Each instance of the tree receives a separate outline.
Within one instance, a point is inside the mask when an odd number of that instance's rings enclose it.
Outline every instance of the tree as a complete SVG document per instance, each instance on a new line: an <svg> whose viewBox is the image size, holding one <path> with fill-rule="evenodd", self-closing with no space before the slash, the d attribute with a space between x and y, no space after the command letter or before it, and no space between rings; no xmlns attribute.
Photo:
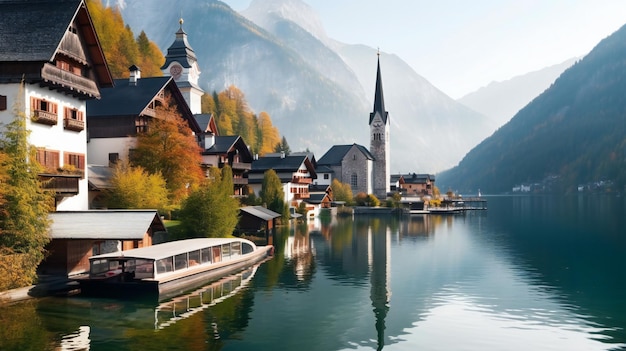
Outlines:
<svg viewBox="0 0 626 351"><path fill-rule="evenodd" d="M36 160L36 149L27 141L30 133L26 128L26 116L22 102L19 98L15 103L13 108L15 117L13 121L6 126L3 137L0 141L0 148L5 154L1 161L0 168L5 178L2 183L4 201L0 210L0 254L5 255L18 254L21 258L21 269L19 279L12 283L22 287L31 284L36 277L36 268L45 256L45 246L50 242L48 213L52 210L52 196L44 190L38 175L43 170ZM23 85L18 95L23 97Z"/></svg>
<svg viewBox="0 0 626 351"><path fill-rule="evenodd" d="M344 201L348 205L352 205L354 196L353 195L352 190L349 184L340 182L336 177L331 184L331 188L333 193L334 201Z"/></svg>
<svg viewBox="0 0 626 351"><path fill-rule="evenodd" d="M206 180L204 184L192 192L183 202L179 216L189 236L194 237L227 237L231 236L238 222L239 210L240 205L238 200L233 197L233 191L232 170L226 165L221 171L217 168L213 167L209 169L210 179Z"/></svg>
<svg viewBox="0 0 626 351"><path fill-rule="evenodd" d="M275 147L280 141L280 136L277 128L273 126L270 116L267 112L261 112L258 117L258 121L257 123L259 136L257 137L258 144L255 150L258 154L262 155L273 152Z"/></svg>
<svg viewBox="0 0 626 351"><path fill-rule="evenodd" d="M262 182L262 186L259 195L264 205L269 209L275 212L280 213L284 216L286 206L284 200L284 193L282 184L280 179L274 170L270 169L264 173L264 177Z"/></svg>
<svg viewBox="0 0 626 351"><path fill-rule="evenodd" d="M151 119L148 124L148 131L138 134L136 147L130 160L132 165L141 166L151 174L161 174L165 180L173 204L177 204L187 196L188 189L198 186L205 177L200 165L202 161L199 146L190 128L173 105L171 96L166 95L164 104L156 109L156 118Z"/></svg>
<svg viewBox="0 0 626 351"><path fill-rule="evenodd" d="M127 162L118 162L113 171L111 181L112 188L108 194L107 201L109 208L135 209L158 209L160 213L165 213L169 212L168 203L168 192L164 178L159 174L149 174L140 166L131 167Z"/></svg>
<svg viewBox="0 0 626 351"><path fill-rule="evenodd" d="M281 142L276 145L274 151L274 152L279 153L284 152L285 155L289 155L291 152L290 148L285 137L283 135Z"/></svg>

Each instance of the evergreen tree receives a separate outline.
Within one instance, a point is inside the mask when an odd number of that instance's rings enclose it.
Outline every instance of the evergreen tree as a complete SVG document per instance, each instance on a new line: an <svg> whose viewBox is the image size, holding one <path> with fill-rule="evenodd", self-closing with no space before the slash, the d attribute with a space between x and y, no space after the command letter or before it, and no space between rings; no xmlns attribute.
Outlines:
<svg viewBox="0 0 626 351"><path fill-rule="evenodd" d="M264 173L264 176L261 189L259 195L264 205L269 209L275 212L280 213L284 216L286 207L284 200L284 193L281 180L272 168Z"/></svg>
<svg viewBox="0 0 626 351"><path fill-rule="evenodd" d="M225 166L221 171L217 168L213 167L209 170L210 174L210 178L204 185L193 191L183 202L180 213L180 218L184 225L189 236L194 237L231 237L238 222L239 210L240 205L238 200L232 196L233 190L232 171L229 166Z"/></svg>
<svg viewBox="0 0 626 351"><path fill-rule="evenodd" d="M0 148L6 155L2 160L0 167L5 178L2 184L4 201L0 210L0 250L2 254L22 254L24 258L19 285L27 285L33 282L36 277L36 268L45 256L45 246L50 242L48 213L53 210L51 195L44 190L38 176L43 169L36 161L36 149L27 142L30 132L26 128L26 116L22 101L18 99L13 107L15 117L13 121L6 126L0 144ZM23 86L18 94L23 97Z"/></svg>
<svg viewBox="0 0 626 351"><path fill-rule="evenodd" d="M290 148L285 137L283 135L281 142L276 145L274 151L274 152L279 153L284 152L285 155L289 155L291 152Z"/></svg>

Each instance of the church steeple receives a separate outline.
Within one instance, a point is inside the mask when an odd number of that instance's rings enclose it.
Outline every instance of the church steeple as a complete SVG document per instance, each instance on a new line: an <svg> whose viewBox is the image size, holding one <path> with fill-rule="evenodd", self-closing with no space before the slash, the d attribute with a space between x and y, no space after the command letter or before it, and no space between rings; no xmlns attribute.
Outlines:
<svg viewBox="0 0 626 351"><path fill-rule="evenodd" d="M183 21L182 17L179 21L179 30L175 33L176 35L174 42L170 46L167 51L166 60L164 64L161 69L167 68L171 63L175 61L181 64L185 68L190 68L197 60L195 53L188 42L187 37L187 33L183 29Z"/></svg>
<svg viewBox="0 0 626 351"><path fill-rule="evenodd" d="M183 29L183 19L179 19L179 29L175 34L176 36L174 41L168 49L165 62L161 69L165 76L171 76L174 80L179 88L192 112L192 113L197 114L201 113L201 96L205 93L198 84L200 72L199 67L195 53L187 41L187 34Z"/></svg>
<svg viewBox="0 0 626 351"><path fill-rule="evenodd" d="M385 199L390 188L390 182L389 178L390 172L390 167L389 163L390 157L390 148L389 139L390 123L388 113L385 109L382 82L380 63L380 51L378 53L376 82L373 111L370 115L369 121L370 131L370 152L374 157L372 177L374 194L380 199Z"/></svg>
<svg viewBox="0 0 626 351"><path fill-rule="evenodd" d="M370 115L369 123L371 124L374 117L376 113L379 113L382 119L385 124L387 123L388 113L385 109L383 90L381 73L380 64L380 52L377 53L378 57L377 70L374 101L373 111Z"/></svg>

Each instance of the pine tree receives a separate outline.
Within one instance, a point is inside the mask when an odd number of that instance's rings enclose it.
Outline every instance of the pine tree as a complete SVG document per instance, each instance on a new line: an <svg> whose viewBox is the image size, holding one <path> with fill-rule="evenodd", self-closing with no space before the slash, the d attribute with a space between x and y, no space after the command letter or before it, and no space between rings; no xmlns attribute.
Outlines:
<svg viewBox="0 0 626 351"><path fill-rule="evenodd" d="M24 255L25 259L21 284L27 285L36 279L36 269L38 265L45 257L45 246L50 242L48 213L52 210L52 196L44 190L38 175L42 171L42 167L37 163L35 154L37 150L27 141L30 133L26 128L26 116L22 100L17 99L13 108L15 117L13 121L6 126L0 143L0 147L6 155L2 160L0 166L6 178L2 183L4 201L0 213L0 249L3 254L15 253ZM23 97L23 85L18 95Z"/></svg>
<svg viewBox="0 0 626 351"><path fill-rule="evenodd" d="M286 207L284 200L284 193L281 181L276 172L272 168L264 173L264 177L262 182L262 186L259 195L264 205L269 209L275 212L280 213L284 216L287 205Z"/></svg>

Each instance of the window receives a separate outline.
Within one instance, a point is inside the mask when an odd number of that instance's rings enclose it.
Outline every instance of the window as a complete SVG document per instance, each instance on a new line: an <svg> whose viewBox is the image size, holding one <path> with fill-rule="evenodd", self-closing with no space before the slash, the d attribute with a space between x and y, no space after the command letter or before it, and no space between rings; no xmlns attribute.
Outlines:
<svg viewBox="0 0 626 351"><path fill-rule="evenodd" d="M109 153L108 155L109 162L109 166L112 166L116 164L119 160L119 153Z"/></svg>
<svg viewBox="0 0 626 351"><path fill-rule="evenodd" d="M0 96L0 111L3 111L7 109L7 96L1 95Z"/></svg>
<svg viewBox="0 0 626 351"><path fill-rule="evenodd" d="M358 184L358 177L356 173L354 173L351 175L350 184L352 188L356 188Z"/></svg>
<svg viewBox="0 0 626 351"><path fill-rule="evenodd" d="M147 118L142 116L138 116L135 120L136 132L138 133L147 132L148 128L148 122Z"/></svg>
<svg viewBox="0 0 626 351"><path fill-rule="evenodd" d="M71 165L75 167L77 169L83 170L85 167L85 156L82 154L66 152L63 154L65 155L64 164L67 165Z"/></svg>
<svg viewBox="0 0 626 351"><path fill-rule="evenodd" d="M37 150L36 159L45 169L48 172L56 172L60 165L60 152L53 150L49 150L41 148Z"/></svg>
<svg viewBox="0 0 626 351"><path fill-rule="evenodd" d="M325 180L328 180L329 178L329 174L325 174L323 175Z"/></svg>
<svg viewBox="0 0 626 351"><path fill-rule="evenodd" d="M65 107L64 112L65 118L67 119L71 119L81 121L83 121L83 115L82 111L73 108Z"/></svg>
<svg viewBox="0 0 626 351"><path fill-rule="evenodd" d="M57 124L57 104L48 101L44 99L42 99L31 97L31 110L33 117L33 121L44 124L53 125Z"/></svg>

